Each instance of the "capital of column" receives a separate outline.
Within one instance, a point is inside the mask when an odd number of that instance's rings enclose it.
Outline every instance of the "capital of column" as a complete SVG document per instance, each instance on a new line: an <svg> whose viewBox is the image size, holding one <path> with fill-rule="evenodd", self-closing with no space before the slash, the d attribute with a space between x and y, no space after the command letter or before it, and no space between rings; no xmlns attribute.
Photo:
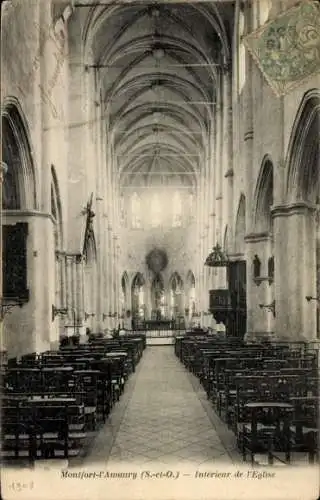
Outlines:
<svg viewBox="0 0 320 500"><path fill-rule="evenodd" d="M60 250L56 250L55 253L56 261L59 262L60 262L65 258L66 254L66 253Z"/></svg>
<svg viewBox="0 0 320 500"><path fill-rule="evenodd" d="M247 234L244 238L245 242L250 243L256 243L268 240L272 237L272 234L271 233L266 231L267 232L251 233Z"/></svg>
<svg viewBox="0 0 320 500"><path fill-rule="evenodd" d="M85 259L83 255L79 253L65 253L65 256L67 263L72 264L72 263L76 263L77 264L81 262Z"/></svg>
<svg viewBox="0 0 320 500"><path fill-rule="evenodd" d="M317 206L311 203L306 202L302 201L296 201L296 202L285 204L278 205L271 207L271 213L273 218L280 217L285 217L291 215L301 215L305 214L309 212L316 212Z"/></svg>
<svg viewBox="0 0 320 500"><path fill-rule="evenodd" d="M244 136L244 140L245 142L249 140L253 140L254 136L254 134L253 130L247 130L249 131L245 132Z"/></svg>
<svg viewBox="0 0 320 500"><path fill-rule="evenodd" d="M79 264L83 262L84 260L85 262L85 256L81 254L77 254L75 257L75 260L76 264Z"/></svg>

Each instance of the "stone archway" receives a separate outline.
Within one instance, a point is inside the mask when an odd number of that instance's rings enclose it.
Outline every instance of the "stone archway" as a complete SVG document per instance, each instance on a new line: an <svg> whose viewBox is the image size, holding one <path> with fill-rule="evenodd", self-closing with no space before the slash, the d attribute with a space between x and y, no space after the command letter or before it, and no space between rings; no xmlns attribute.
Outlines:
<svg viewBox="0 0 320 500"><path fill-rule="evenodd" d="M180 276L177 272L174 272L171 277L169 282L170 306L170 316L173 320L183 315L183 282Z"/></svg>
<svg viewBox="0 0 320 500"><path fill-rule="evenodd" d="M139 271L134 277L132 283L132 291L131 295L132 299L132 318L134 325L132 326L137 327L137 322L145 320L146 311L145 310L145 291L146 293L145 286L145 280L143 275Z"/></svg>
<svg viewBox="0 0 320 500"><path fill-rule="evenodd" d="M273 200L273 181L274 169L272 160L269 155L265 155L262 161L257 180L253 201L252 222L253 220L252 233L246 235L247 273L247 332L248 336L270 337L274 331L274 313L267 306L272 305L274 301L274 247L272 210Z"/></svg>
<svg viewBox="0 0 320 500"><path fill-rule="evenodd" d="M286 162L286 203L273 209L275 233L277 237L275 241L276 248L275 257L275 274L282 277L277 281L276 294L277 331L280 336L288 336L292 339L314 339L317 334L317 324L319 320L319 291L317 284L319 280L319 261L317 215L319 207L320 177L319 173L320 99L320 92L316 90L311 90L304 95L293 125ZM313 297L309 302L305 297Z"/></svg>
<svg viewBox="0 0 320 500"><path fill-rule="evenodd" d="M36 346L50 341L49 320L51 316L51 307L46 309L48 321L45 328L36 322L36 311L40 308L46 293L50 294L50 283L44 292L44 284L49 282L44 276L41 291L39 285L39 273L42 273L41 264L34 258L37 247L36 236L39 232L45 240L43 220L31 213L38 209L34 166L28 126L19 103L15 98L8 98L4 100L1 116L2 124L2 160L4 167L2 187L2 302L22 305L11 310L11 314L4 317L4 323L2 331L3 339L2 344L8 351L8 356L15 356L22 352L34 351ZM49 271L53 266L51 262L43 265ZM51 222L48 217L47 224L49 242L49 229ZM23 324L25 328L16 330L18 324ZM30 233L35 235L32 239Z"/></svg>
<svg viewBox="0 0 320 500"><path fill-rule="evenodd" d="M164 281L162 276L159 272L154 278L151 285L151 302L152 306L151 317L152 320L160 320L165 319L166 315L165 292L164 285Z"/></svg>

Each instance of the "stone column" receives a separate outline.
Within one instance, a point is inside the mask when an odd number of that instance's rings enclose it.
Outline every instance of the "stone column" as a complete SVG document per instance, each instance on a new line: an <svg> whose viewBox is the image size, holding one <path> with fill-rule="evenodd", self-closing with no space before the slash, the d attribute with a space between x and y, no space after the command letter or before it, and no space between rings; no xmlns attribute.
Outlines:
<svg viewBox="0 0 320 500"><path fill-rule="evenodd" d="M244 121L244 132L242 137L239 139L244 141L243 154L244 152L244 163L243 161L245 175L246 197L246 207L252 207L253 189L253 185L252 181L253 175L253 142L254 138L253 123L253 106L252 83L252 73L253 69L252 58L246 49L246 78L243 90L243 110L245 118ZM247 287L247 298L246 296L248 317L247 322L247 330L249 333L249 328L253 328L250 317L250 312L255 308L254 297L254 293L249 289L253 287L250 265L247 265L246 277ZM244 10L244 14L246 19L247 33L253 30L253 14L251 2L246 2ZM246 233L251 233L251 210L246 209L245 223L246 227Z"/></svg>
<svg viewBox="0 0 320 500"><path fill-rule="evenodd" d="M276 314L275 329L277 337L289 340L304 339L310 340L316 338L316 301L307 302L306 296L316 297L316 248L315 225L315 207L303 202L299 202L289 205L279 205L272 209L274 221L275 277L275 296Z"/></svg>
<svg viewBox="0 0 320 500"><path fill-rule="evenodd" d="M78 318L80 325L83 325L84 317L84 288L84 258L80 254L75 257L76 278L76 282L77 304L77 308ZM84 334L86 332L82 331L80 333ZM91 313L95 311L87 311Z"/></svg>
<svg viewBox="0 0 320 500"><path fill-rule="evenodd" d="M274 286L273 282L268 275L268 259L271 255L272 243L272 238L268 232L263 233L254 233L247 235L245 239L246 243L247 269L247 292L247 302L250 302L251 306L247 311L247 327L246 340L253 340L265 337L270 338L274 337L275 318L272 309L265 306L272 305L274 298ZM253 271L253 262L256 254L258 255L261 262L261 276L255 279Z"/></svg>
<svg viewBox="0 0 320 500"><path fill-rule="evenodd" d="M66 306L68 310L68 322L69 324L72 320L72 309L74 304L73 301L73 297L72 276L72 268L73 256L67 254L66 257Z"/></svg>
<svg viewBox="0 0 320 500"><path fill-rule="evenodd" d="M223 83L223 100L224 104L223 109L223 121L224 153L223 168L224 166L223 176L224 176L222 189L223 193L223 212L224 228L227 223L229 231L229 234L232 234L233 220L233 144L232 140L233 136L232 111L232 91L231 78L232 80L231 70L225 68ZM224 238L224 233L221 237Z"/></svg>
<svg viewBox="0 0 320 500"><path fill-rule="evenodd" d="M66 299L67 301L66 294L66 259L65 252L60 252L60 277L61 297L61 307L65 308L66 306Z"/></svg>
<svg viewBox="0 0 320 500"><path fill-rule="evenodd" d="M102 154L102 135L101 124L102 120L101 109L101 102L98 88L95 89L96 96L95 101L99 103L96 107L95 128L94 126L97 164L96 175L96 191L97 195L96 200L96 223L97 237L96 241L97 249L97 268L95 288L96 295L95 314L94 321L96 331L102 331L102 322L103 300L104 296L103 292L104 272L104 255L105 251L104 240L104 199L105 195L104 186L104 160Z"/></svg>
<svg viewBox="0 0 320 500"><path fill-rule="evenodd" d="M200 324L203 325L204 297L204 292L205 294L204 285L204 269L203 265L204 245L204 232L205 202L205 160L200 168L202 168L201 179L201 196L199 228L199 245L200 243L199 252L199 269L200 285L199 304L201 315L200 320Z"/></svg>
<svg viewBox="0 0 320 500"><path fill-rule="evenodd" d="M74 313L72 321L74 327L74 324L78 324L78 296L77 281L76 266L76 262L77 256L73 255L71 267L72 290L73 306ZM75 329L73 330L77 332L77 328L73 328Z"/></svg>

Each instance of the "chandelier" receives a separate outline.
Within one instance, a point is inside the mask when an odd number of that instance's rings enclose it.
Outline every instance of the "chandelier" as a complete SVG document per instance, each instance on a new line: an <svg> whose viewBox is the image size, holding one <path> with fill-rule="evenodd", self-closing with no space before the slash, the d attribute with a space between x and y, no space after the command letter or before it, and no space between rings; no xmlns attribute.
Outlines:
<svg viewBox="0 0 320 500"><path fill-rule="evenodd" d="M220 245L217 243L213 248L212 252L210 253L206 259L205 264L206 265L210 267L224 267L228 266L230 261L229 261L228 257L223 251Z"/></svg>

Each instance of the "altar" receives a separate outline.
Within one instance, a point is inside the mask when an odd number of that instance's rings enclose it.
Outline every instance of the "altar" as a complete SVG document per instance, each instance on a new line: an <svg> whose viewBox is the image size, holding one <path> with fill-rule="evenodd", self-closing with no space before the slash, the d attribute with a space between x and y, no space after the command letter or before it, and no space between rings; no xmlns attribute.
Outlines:
<svg viewBox="0 0 320 500"><path fill-rule="evenodd" d="M145 330L169 330L174 328L174 322L173 320L163 319L153 319L151 320L145 320L144 322Z"/></svg>

